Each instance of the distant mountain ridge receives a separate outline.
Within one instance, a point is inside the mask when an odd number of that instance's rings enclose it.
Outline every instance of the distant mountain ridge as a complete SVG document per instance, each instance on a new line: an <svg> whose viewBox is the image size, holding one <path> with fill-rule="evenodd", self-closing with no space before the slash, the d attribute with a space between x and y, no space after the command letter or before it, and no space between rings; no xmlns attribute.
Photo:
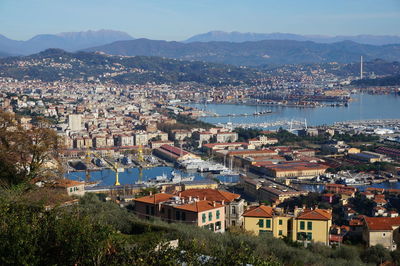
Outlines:
<svg viewBox="0 0 400 266"><path fill-rule="evenodd" d="M49 49L33 55L4 58L0 59L0 77L9 77L21 80L41 80L45 82L50 82L64 80L85 81L89 82L95 80L103 82L115 82L121 84L145 84L149 82L159 84L174 84L182 82L192 82L205 85L219 86L230 85L241 85L245 84L252 85L254 81L266 75L256 70L249 68L243 68L218 64L199 62L192 62L156 57L148 57L142 56L130 57L112 56L96 53L78 52L72 53L59 49ZM32 62L33 60L38 63L34 64L25 64L28 66L21 68L21 63ZM72 66L65 69L65 64Z"/></svg>
<svg viewBox="0 0 400 266"><path fill-rule="evenodd" d="M390 61L400 61L400 45L391 45L377 46L361 44L349 41L327 44L317 43L309 41L277 40L268 40L238 43L230 42L198 42L188 43L159 41L144 39L138 39L129 41L119 41L106 45L85 49L85 51L100 51L112 55L137 56L156 56L186 60L211 62L238 65L257 66L265 64L293 64L334 62L343 63L359 62L361 55L366 60L373 60L378 58Z"/></svg>
<svg viewBox="0 0 400 266"><path fill-rule="evenodd" d="M217 31L211 31L206 33L195 35L184 41L185 43L196 42L212 42L216 41L235 42L260 41L263 40L284 40L307 41L311 41L319 43L332 43L344 41L351 41L363 44L377 45L396 44L400 44L400 36L390 35L363 35L347 36L343 35L335 36L313 35L303 35L287 33L250 33L252 32L244 33L235 31L231 32Z"/></svg>
<svg viewBox="0 0 400 266"><path fill-rule="evenodd" d="M43 34L37 35L26 41L18 41L10 39L0 34L0 50L2 53L14 55L27 55L39 52L49 48L56 48L63 49L67 51L73 51L114 42L122 40L133 40L134 38L125 32L109 30L102 30L94 31L88 30L90 31L76 32L68 32L56 34Z"/></svg>

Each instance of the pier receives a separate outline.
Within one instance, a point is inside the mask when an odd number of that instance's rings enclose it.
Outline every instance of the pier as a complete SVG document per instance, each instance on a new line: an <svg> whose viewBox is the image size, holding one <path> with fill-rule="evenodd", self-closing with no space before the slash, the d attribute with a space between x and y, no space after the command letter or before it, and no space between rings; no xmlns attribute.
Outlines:
<svg viewBox="0 0 400 266"><path fill-rule="evenodd" d="M279 120L271 122L250 123L219 123L218 125L229 128L260 128L279 127L284 127L288 129L289 131L293 131L305 128L307 128L307 122L305 121L295 120L291 119L293 120Z"/></svg>

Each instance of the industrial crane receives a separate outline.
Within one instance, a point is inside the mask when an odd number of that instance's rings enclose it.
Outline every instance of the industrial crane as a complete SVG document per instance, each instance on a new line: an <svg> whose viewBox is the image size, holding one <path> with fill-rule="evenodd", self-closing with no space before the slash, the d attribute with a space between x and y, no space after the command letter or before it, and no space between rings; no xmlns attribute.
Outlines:
<svg viewBox="0 0 400 266"><path fill-rule="evenodd" d="M90 154L91 154L95 157L104 161L111 167L109 168L115 172L115 181L114 185L117 186L121 185L119 181L119 172L124 172L124 168L119 168L117 163L114 163L109 160L106 158L99 155L92 151L87 150L86 159L89 158L90 160ZM86 173L86 178L88 179L90 176L88 170Z"/></svg>

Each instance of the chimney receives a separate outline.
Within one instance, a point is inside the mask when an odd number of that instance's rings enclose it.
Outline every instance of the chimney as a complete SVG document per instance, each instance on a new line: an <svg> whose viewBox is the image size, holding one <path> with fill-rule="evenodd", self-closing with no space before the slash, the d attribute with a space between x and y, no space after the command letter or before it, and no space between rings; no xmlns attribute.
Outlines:
<svg viewBox="0 0 400 266"><path fill-rule="evenodd" d="M181 193L179 193L178 196L181 197Z"/></svg>
<svg viewBox="0 0 400 266"><path fill-rule="evenodd" d="M150 191L149 193L150 197L152 195L152 191Z"/></svg>
<svg viewBox="0 0 400 266"><path fill-rule="evenodd" d="M225 202L224 201L223 199L221 204L224 205Z"/></svg>
<svg viewBox="0 0 400 266"><path fill-rule="evenodd" d="M190 195L188 199L190 203L192 200L192 196L191 197Z"/></svg>
<svg viewBox="0 0 400 266"><path fill-rule="evenodd" d="M206 200L206 196L204 196L204 200Z"/></svg>
<svg viewBox="0 0 400 266"><path fill-rule="evenodd" d="M214 208L215 206L216 208L216 202L214 200L212 203Z"/></svg>

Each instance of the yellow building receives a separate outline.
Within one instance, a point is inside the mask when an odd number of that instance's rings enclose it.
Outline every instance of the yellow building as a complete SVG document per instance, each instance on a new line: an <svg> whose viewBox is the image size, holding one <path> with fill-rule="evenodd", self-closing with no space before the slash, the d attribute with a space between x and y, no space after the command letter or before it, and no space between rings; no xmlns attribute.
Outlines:
<svg viewBox="0 0 400 266"><path fill-rule="evenodd" d="M330 211L321 209L317 209L313 210L305 210L301 211L299 215L293 220L293 226L292 241L302 241L307 240L322 243L329 246L329 231L332 224L332 215Z"/></svg>
<svg viewBox="0 0 400 266"><path fill-rule="evenodd" d="M289 236L294 241L309 241L322 243L328 245L329 243L329 230L332 224L332 215L330 211L320 209L310 210L302 210L294 214L287 214L279 213L272 207L262 205L260 206L251 208L243 214L244 219L243 226L245 230L253 232L257 235L264 234L269 234L275 237L284 237Z"/></svg>

